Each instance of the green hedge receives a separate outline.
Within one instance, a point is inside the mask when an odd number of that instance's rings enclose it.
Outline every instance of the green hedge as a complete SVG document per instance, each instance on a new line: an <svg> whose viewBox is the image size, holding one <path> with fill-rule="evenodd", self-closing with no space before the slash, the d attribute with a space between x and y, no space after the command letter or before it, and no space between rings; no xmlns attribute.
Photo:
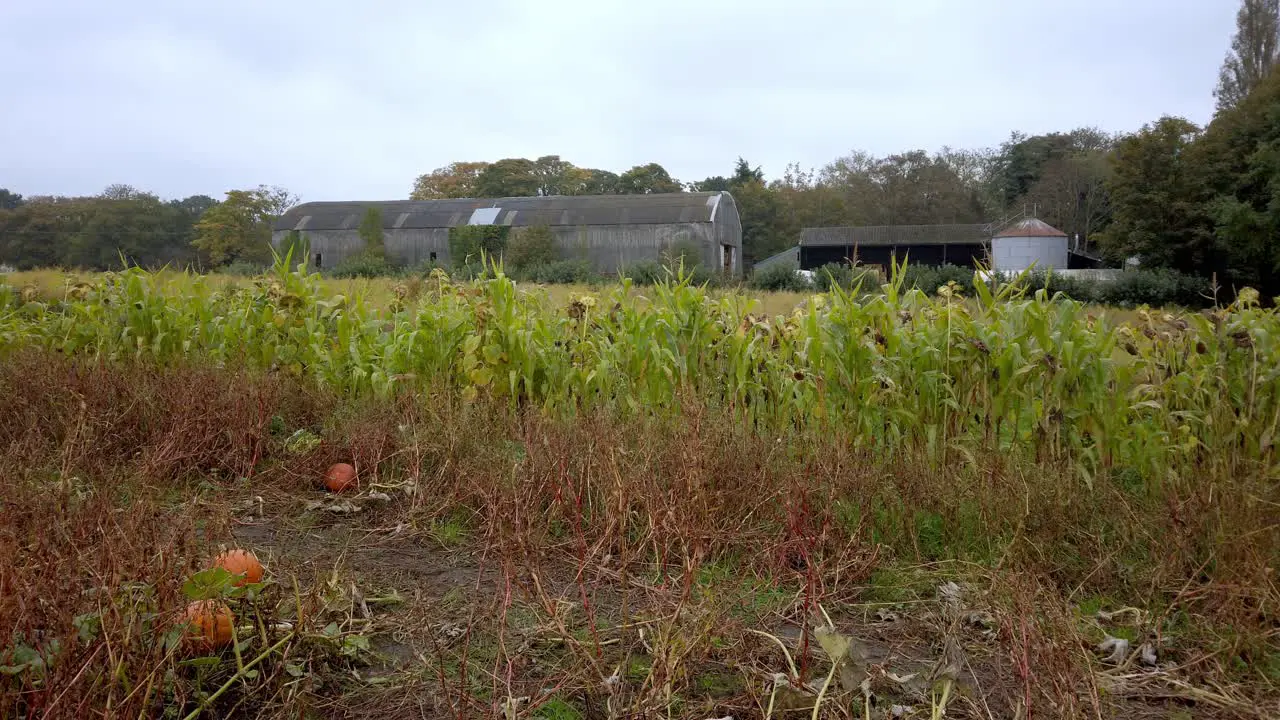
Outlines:
<svg viewBox="0 0 1280 720"><path fill-rule="evenodd" d="M813 286L804 276L800 275L798 265L791 263L783 263L754 271L748 286L756 290L778 292L806 292Z"/></svg>
<svg viewBox="0 0 1280 720"><path fill-rule="evenodd" d="M1028 274L1023 281L1028 290L1046 289L1051 295L1059 293L1080 302L1125 307L1134 307L1140 305L1157 306L1179 306L1189 308L1203 308L1213 305L1210 283L1206 279L1162 268L1124 271L1115 280L1095 280L1041 272Z"/></svg>
<svg viewBox="0 0 1280 720"><path fill-rule="evenodd" d="M520 269L512 274L515 279L544 284L596 284L603 280L588 260L562 260L551 262L543 263Z"/></svg>
<svg viewBox="0 0 1280 720"><path fill-rule="evenodd" d="M335 278L371 278L395 276L403 274L403 268L392 263L383 255L378 254L374 251L366 251L344 260L327 273Z"/></svg>

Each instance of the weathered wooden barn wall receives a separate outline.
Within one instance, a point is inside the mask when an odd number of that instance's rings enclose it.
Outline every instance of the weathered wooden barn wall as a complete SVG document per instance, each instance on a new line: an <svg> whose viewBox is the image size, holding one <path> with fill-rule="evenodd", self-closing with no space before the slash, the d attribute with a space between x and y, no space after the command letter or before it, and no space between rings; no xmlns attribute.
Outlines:
<svg viewBox="0 0 1280 720"><path fill-rule="evenodd" d="M742 270L741 226L735 202L729 193L683 193L662 195L524 198L356 203L307 203L291 210L274 225L273 240L280 247L294 230L308 242L312 265L328 270L359 254L365 248L357 230L363 213L371 206L380 210L387 255L397 262L411 266L429 262L450 265L457 260L450 255L449 228L476 224L507 226L515 233L534 226L547 226L554 235L562 259L588 260L599 273L614 274L625 266L644 261L661 261L670 251L696 245L704 266L740 277Z"/></svg>

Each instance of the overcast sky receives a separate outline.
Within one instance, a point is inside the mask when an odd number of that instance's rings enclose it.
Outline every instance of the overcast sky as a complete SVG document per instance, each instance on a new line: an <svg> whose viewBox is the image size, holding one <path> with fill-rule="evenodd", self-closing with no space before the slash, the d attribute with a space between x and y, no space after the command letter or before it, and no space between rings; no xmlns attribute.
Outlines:
<svg viewBox="0 0 1280 720"><path fill-rule="evenodd" d="M25 194L95 194L111 183L127 183L170 198L270 183L285 186L308 200L406 198L415 176L453 161L558 154L577 165L621 171L640 163L659 162L681 181L728 173L739 154L777 177L791 160L815 168L856 148L882 155L914 148L995 146L1015 130L1036 134L1087 125L1127 132L1168 113L1207 123L1213 108L1212 88L1235 26L1236 0L601 0L346 1L300 0L189 2L170 0L0 0L0 186Z"/></svg>

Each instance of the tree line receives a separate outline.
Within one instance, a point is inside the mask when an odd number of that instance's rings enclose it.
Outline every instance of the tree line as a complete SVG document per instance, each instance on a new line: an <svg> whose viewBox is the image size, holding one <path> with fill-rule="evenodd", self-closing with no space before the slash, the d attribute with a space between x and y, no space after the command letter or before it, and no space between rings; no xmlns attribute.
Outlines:
<svg viewBox="0 0 1280 720"><path fill-rule="evenodd" d="M1214 93L1218 109L1205 128L1178 117L1163 117L1130 134L1116 136L1091 127L1037 135L1014 133L996 148L916 150L882 156L856 151L813 169L792 163L773 179L741 157L727 174L682 182L656 162L619 172L579 167L557 155L481 162L455 162L417 177L409 193L412 199L726 191L734 194L743 224L745 260L753 262L795 245L802 227L993 222L1020 212L1033 213L1117 264L1136 257L1144 267L1164 267L1205 276L1216 275L1224 286L1251 284L1269 295L1280 293L1280 78L1273 72L1280 49L1280 0L1242 0L1235 33ZM127 186L111 186L98 196L28 198L0 188L0 262L23 268L54 265L93 268L117 267L123 261L145 265L180 264L205 268L266 261L271 221L298 200L284 189L267 187L230 191L220 202L203 195L168 201Z"/></svg>
<svg viewBox="0 0 1280 720"><path fill-rule="evenodd" d="M1086 239L1106 225L1108 210L1104 183L1111 173L1107 160L1116 139L1096 129L1084 128L1068 132L1031 136L1015 133L1000 148L977 150L943 149L937 152L918 150L878 157L858 150L815 170L791 163L777 179L767 180L763 169L740 157L729 173L686 182L676 179L658 163L637 166L621 174L580 167L555 155L534 159L510 158L492 162L456 162L417 177L411 192L411 199L577 195L706 191L729 191L734 195L744 225L744 253L749 261L758 260L795 244L801 228L814 226L967 223L987 222L1022 206L1035 206L1044 219Z"/></svg>
<svg viewBox="0 0 1280 720"><path fill-rule="evenodd" d="M104 270L117 269L125 265L190 267L209 270L235 263L261 266L270 261L271 222L298 200L283 188L261 186L253 189L229 191L221 202L203 194L165 201L154 194L119 183L92 197L45 196L26 198L10 190L0 189L0 263L22 269L45 267L69 267Z"/></svg>

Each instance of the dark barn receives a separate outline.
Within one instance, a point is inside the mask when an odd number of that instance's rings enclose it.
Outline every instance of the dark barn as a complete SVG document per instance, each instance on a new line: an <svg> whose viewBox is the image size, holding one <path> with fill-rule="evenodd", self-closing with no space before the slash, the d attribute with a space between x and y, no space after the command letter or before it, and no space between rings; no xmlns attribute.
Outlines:
<svg viewBox="0 0 1280 720"><path fill-rule="evenodd" d="M978 263L989 263L990 224L952 224L947 225L879 226L810 228L802 230L799 246L799 263L802 270L813 270L829 263L854 263L864 266L879 267L887 273L894 261L933 266L948 264L975 268Z"/></svg>

